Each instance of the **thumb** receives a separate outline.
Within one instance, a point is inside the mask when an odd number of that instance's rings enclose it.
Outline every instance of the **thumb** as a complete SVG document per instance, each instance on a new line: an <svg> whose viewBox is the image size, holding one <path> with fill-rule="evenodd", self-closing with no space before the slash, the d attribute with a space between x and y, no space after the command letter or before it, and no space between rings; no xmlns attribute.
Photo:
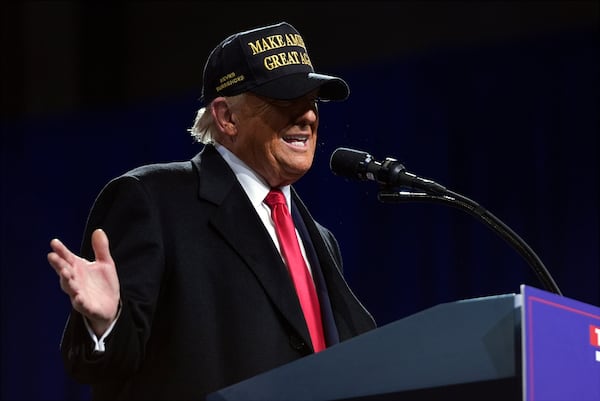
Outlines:
<svg viewBox="0 0 600 401"><path fill-rule="evenodd" d="M96 261L105 262L112 264L113 262L110 252L109 247L109 241L107 236L105 232L101 229L96 229L92 234L92 247L94 251Z"/></svg>

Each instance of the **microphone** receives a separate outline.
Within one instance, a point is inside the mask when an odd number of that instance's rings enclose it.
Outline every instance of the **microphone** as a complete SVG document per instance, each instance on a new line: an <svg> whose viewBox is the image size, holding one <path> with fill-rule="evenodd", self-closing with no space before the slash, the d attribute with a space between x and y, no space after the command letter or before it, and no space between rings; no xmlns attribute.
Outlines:
<svg viewBox="0 0 600 401"><path fill-rule="evenodd" d="M451 205L467 212L483 222L492 230L510 244L531 266L546 289L559 295L563 295L554 280L541 260L523 239L499 219L491 213L469 198L447 189L433 181L419 177L406 171L405 167L395 159L387 157L384 161L376 161L369 153L347 148L338 148L333 153L330 160L330 168L334 174L352 179L375 181L383 185L378 197L381 202L430 201ZM424 191L424 193L410 192L398 192L390 191L391 187L408 187Z"/></svg>
<svg viewBox="0 0 600 401"><path fill-rule="evenodd" d="M406 171L405 167L396 159L388 157L382 161L377 161L367 152L342 147L335 150L332 154L330 160L330 168L334 174L351 179L366 180L375 181L386 186L395 187L407 187L421 190L431 194L443 195L448 191L445 187L431 180L423 178Z"/></svg>

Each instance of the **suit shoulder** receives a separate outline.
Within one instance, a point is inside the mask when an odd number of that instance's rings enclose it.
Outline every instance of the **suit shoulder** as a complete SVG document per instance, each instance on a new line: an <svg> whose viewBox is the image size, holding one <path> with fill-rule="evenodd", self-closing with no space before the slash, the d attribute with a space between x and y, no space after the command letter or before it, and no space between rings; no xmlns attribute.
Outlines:
<svg viewBox="0 0 600 401"><path fill-rule="evenodd" d="M105 194L108 193L117 193L130 191L132 187L145 188L142 190L148 193L161 194L174 194L176 191L197 186L198 176L194 164L191 160L160 163L156 163L140 166L130 170L117 177L114 178L107 183L101 192Z"/></svg>
<svg viewBox="0 0 600 401"><path fill-rule="evenodd" d="M140 166L126 172L122 176L134 177L142 180L151 179L158 179L162 177L173 177L179 175L187 175L193 172L193 163L188 159L187 161L178 161L163 163L157 163Z"/></svg>
<svg viewBox="0 0 600 401"><path fill-rule="evenodd" d="M185 161L177 161L162 163L156 163L140 166L130 170L120 176L112 180L115 181L125 181L132 179L141 183L145 186L164 186L171 187L176 184L179 185L185 182L196 182L197 176L193 162L190 160Z"/></svg>

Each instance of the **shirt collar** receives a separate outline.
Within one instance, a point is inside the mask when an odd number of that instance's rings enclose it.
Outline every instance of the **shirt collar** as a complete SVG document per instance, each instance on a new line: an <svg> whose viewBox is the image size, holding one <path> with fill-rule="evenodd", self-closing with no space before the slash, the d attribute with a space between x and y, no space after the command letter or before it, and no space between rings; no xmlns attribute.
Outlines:
<svg viewBox="0 0 600 401"><path fill-rule="evenodd" d="M214 146L224 159L233 171L244 190L255 208L259 207L263 202L268 193L271 189L264 179L260 176L245 163L224 146L216 142ZM291 210L290 193L290 186L288 185L278 188L283 192L289 210Z"/></svg>

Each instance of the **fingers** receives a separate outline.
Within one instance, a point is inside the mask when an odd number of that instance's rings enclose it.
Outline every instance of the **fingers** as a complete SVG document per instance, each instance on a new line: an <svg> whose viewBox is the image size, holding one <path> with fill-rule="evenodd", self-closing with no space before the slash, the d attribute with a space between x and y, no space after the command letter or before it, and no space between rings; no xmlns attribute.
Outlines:
<svg viewBox="0 0 600 401"><path fill-rule="evenodd" d="M60 257L70 264L74 263L76 259L76 255L71 252L61 241L55 238L51 240L50 245L53 251Z"/></svg>
<svg viewBox="0 0 600 401"><path fill-rule="evenodd" d="M50 252L47 257L49 263L55 271L59 277L60 287L67 295L72 296L76 291L76 284L73 279L73 271L71 267L67 261L62 258L55 252Z"/></svg>
<svg viewBox="0 0 600 401"><path fill-rule="evenodd" d="M60 285L64 292L71 296L76 289L74 279L74 266L78 259L81 259L74 254L58 239L54 239L49 243L54 252L48 253L47 260L60 278Z"/></svg>
<svg viewBox="0 0 600 401"><path fill-rule="evenodd" d="M49 263L62 280L63 278L67 280L71 278L72 275L71 270L72 264L75 262L76 256L68 250L68 249L61 241L57 239L53 239L50 243L53 252L48 253L47 258Z"/></svg>
<svg viewBox="0 0 600 401"><path fill-rule="evenodd" d="M68 295L71 299L72 298L76 295L78 290L76 281L72 279L65 278L64 276L61 276L59 282L60 286L64 293Z"/></svg>
<svg viewBox="0 0 600 401"><path fill-rule="evenodd" d="M53 268L59 276L63 276L67 273L70 266L68 262L57 253L55 252L51 252L47 254L47 259L49 263Z"/></svg>
<svg viewBox="0 0 600 401"><path fill-rule="evenodd" d="M112 255L111 257L109 246L109 241L107 236L105 232L101 229L96 229L92 234L92 245L94 252L96 260L102 262L113 264Z"/></svg>

